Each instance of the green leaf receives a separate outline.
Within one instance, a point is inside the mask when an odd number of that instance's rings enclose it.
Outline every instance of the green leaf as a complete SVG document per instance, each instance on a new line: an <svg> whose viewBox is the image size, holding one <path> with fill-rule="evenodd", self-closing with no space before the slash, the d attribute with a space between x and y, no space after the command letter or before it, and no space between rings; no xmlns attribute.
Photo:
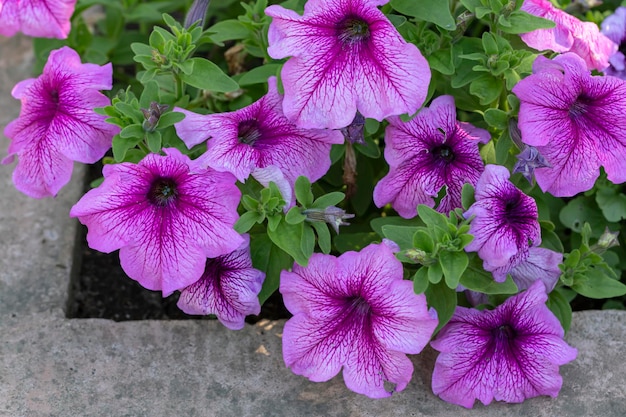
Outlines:
<svg viewBox="0 0 626 417"><path fill-rule="evenodd" d="M415 226L420 223L415 219L405 219L401 217L397 216L389 216L387 217L376 217L370 221L370 226L374 232L375 232L381 237L385 237L381 228L386 225L411 226Z"/></svg>
<svg viewBox="0 0 626 417"><path fill-rule="evenodd" d="M223 41L245 39L251 34L250 30L239 21L234 19L224 20L215 24L206 30L207 34L202 37L204 38L208 38L209 41L219 46L224 46Z"/></svg>
<svg viewBox="0 0 626 417"><path fill-rule="evenodd" d="M433 264L428 267L428 277L430 282L434 284L436 284L440 282L443 276L443 271L439 262Z"/></svg>
<svg viewBox="0 0 626 417"><path fill-rule="evenodd" d="M431 22L447 30L452 30L456 29L455 21L450 11L450 5L448 0L391 0L390 4L394 9L403 14L414 17L420 20Z"/></svg>
<svg viewBox="0 0 626 417"><path fill-rule="evenodd" d="M217 65L210 61L203 58L191 58L193 65L193 72L190 74L179 73L182 80L186 83L197 88L209 91L226 93L234 91L238 89L239 85L222 71Z"/></svg>
<svg viewBox="0 0 626 417"><path fill-rule="evenodd" d="M585 297L597 299L610 298L621 296L626 294L626 286L619 281L611 278L598 270L598 268L588 270L584 273L575 274L573 283L570 287L574 290Z"/></svg>
<svg viewBox="0 0 626 417"><path fill-rule="evenodd" d="M428 267L420 267L412 277L413 283L414 293L419 294L424 293L428 287L430 283L428 277Z"/></svg>
<svg viewBox="0 0 626 417"><path fill-rule="evenodd" d="M345 194L341 192L332 192L321 196L318 198L311 204L310 208L315 208L324 209L331 206L334 206L339 203L345 198Z"/></svg>
<svg viewBox="0 0 626 417"><path fill-rule="evenodd" d="M444 230L447 230L448 224L448 220L446 216L425 205L418 205L417 209L420 219L429 227L438 227Z"/></svg>
<svg viewBox="0 0 626 417"><path fill-rule="evenodd" d="M560 322L566 334L569 330L572 316L572 311L570 303L567 300L556 288L549 294L548 299L546 303L547 306L557 318Z"/></svg>
<svg viewBox="0 0 626 417"><path fill-rule="evenodd" d="M300 207L294 206L287 213L285 217L285 221L290 224L294 225L302 222L306 220L306 215L302 214L301 209Z"/></svg>
<svg viewBox="0 0 626 417"><path fill-rule="evenodd" d="M428 304L436 310L439 322L437 327L435 333L439 331L450 319L454 313L457 305L457 295L455 290L448 288L444 282L433 285L429 285L425 292Z"/></svg>
<svg viewBox="0 0 626 417"><path fill-rule="evenodd" d="M475 191L473 185L469 183L467 183L463 185L462 192L462 205L465 210L468 210L471 205L475 202L475 198L474 195Z"/></svg>
<svg viewBox="0 0 626 417"><path fill-rule="evenodd" d="M329 254L331 250L331 237L330 233L326 224L321 222L312 222L311 225L315 231L317 235L317 241L319 246L323 253Z"/></svg>
<svg viewBox="0 0 626 417"><path fill-rule="evenodd" d="M623 194L616 189L610 188L602 188L597 191L596 196L596 201L606 219L611 222L618 222L622 219L626 219L626 195Z"/></svg>
<svg viewBox="0 0 626 417"><path fill-rule="evenodd" d="M392 225L384 225L382 229L383 236L395 242L401 249L401 250L405 250L413 248L413 237L418 229L417 227L400 226Z"/></svg>
<svg viewBox="0 0 626 417"><path fill-rule="evenodd" d="M412 245L413 249L414 248L420 249L427 253L432 253L435 249L435 245L432 236L428 232L428 231L423 228L414 228L418 230L416 230L413 236Z"/></svg>
<svg viewBox="0 0 626 417"><path fill-rule="evenodd" d="M301 249L306 258L310 258L313 253L315 245L315 234L312 228L309 223L305 223L307 224L303 224L303 231L301 243Z"/></svg>
<svg viewBox="0 0 626 417"><path fill-rule="evenodd" d="M499 283L495 282L492 275L488 272L484 271L481 266L469 265L459 282L461 285L468 289L486 294L514 294L518 292L518 288L509 275L504 283Z"/></svg>
<svg viewBox="0 0 626 417"><path fill-rule="evenodd" d="M144 136L145 132L142 126L138 124L133 124L123 128L119 133L119 136L126 139L127 138L137 138L140 140L142 140Z"/></svg>
<svg viewBox="0 0 626 417"><path fill-rule="evenodd" d="M592 236L597 238L601 235L607 225L607 222L593 197L581 195L568 202L561 210L559 214L559 218L563 225L570 228L577 233L581 233L585 222L589 223L593 232Z"/></svg>
<svg viewBox="0 0 626 417"><path fill-rule="evenodd" d="M162 129L173 125L181 121L185 118L184 114L180 112L170 111L160 116L157 126L157 128Z"/></svg>
<svg viewBox="0 0 626 417"><path fill-rule="evenodd" d="M485 121L491 126L502 130L508 127L508 123L509 117L508 113L499 109L494 108L490 108L485 111L484 116Z"/></svg>
<svg viewBox="0 0 626 417"><path fill-rule="evenodd" d="M531 32L538 29L545 29L554 28L555 24L553 21L536 16L530 14L521 10L511 12L507 19L508 24L506 26L499 23L498 27L501 31L512 34L517 34Z"/></svg>
<svg viewBox="0 0 626 417"><path fill-rule="evenodd" d="M268 236L264 234L256 234L251 236L250 244L252 263L255 268L265 272L265 279L258 297L261 305L278 289L280 282L280 275L281 271L290 269L293 265L293 260L288 254L272 243Z"/></svg>
<svg viewBox="0 0 626 417"><path fill-rule="evenodd" d="M294 189L297 201L305 208L309 208L309 207L313 202L314 197L311 189L311 185L307 177L303 176L299 176L296 180Z"/></svg>
<svg viewBox="0 0 626 417"><path fill-rule="evenodd" d="M439 262L443 271L446 284L449 288L453 289L457 288L461 277L467 267L469 262L467 254L463 251L453 252L444 250L439 253Z"/></svg>
<svg viewBox="0 0 626 417"><path fill-rule="evenodd" d="M489 55L497 55L499 51L498 49L498 45L496 41L495 36L489 32L484 32L482 35L482 42L483 48L486 54Z"/></svg>
<svg viewBox="0 0 626 417"><path fill-rule="evenodd" d="M453 75L455 71L455 68L453 60L452 51L449 47L445 49L440 49L434 52L427 57L428 62L431 68L445 75Z"/></svg>
<svg viewBox="0 0 626 417"><path fill-rule="evenodd" d="M113 156L116 162L120 162L124 161L127 152L134 147L143 140L143 137L139 138L134 137L126 138L122 138L119 134L114 136L112 142L112 146Z"/></svg>
<svg viewBox="0 0 626 417"><path fill-rule="evenodd" d="M502 90L502 83L490 74L484 73L470 83L470 93L479 98L480 104L487 105L498 99Z"/></svg>
<svg viewBox="0 0 626 417"><path fill-rule="evenodd" d="M302 250L301 244L304 232L304 223L300 223L296 225L291 225L285 222L279 222L275 230L268 228L267 233L274 244L287 253L301 266L307 266L308 262L308 258Z"/></svg>
<svg viewBox="0 0 626 417"><path fill-rule="evenodd" d="M282 215L278 214L274 214L276 215L267 216L268 224L268 232L270 231L274 232L282 221Z"/></svg>
<svg viewBox="0 0 626 417"><path fill-rule="evenodd" d="M270 76L275 76L279 71L283 64L277 64L273 63L256 67L245 73L239 78L238 82L241 87L245 86L257 84L263 84L267 83Z"/></svg>
<svg viewBox="0 0 626 417"><path fill-rule="evenodd" d="M242 234L248 232L258 221L263 219L263 217L260 213L256 212L249 211L242 214L236 223L235 222L234 228L238 233Z"/></svg>
<svg viewBox="0 0 626 417"><path fill-rule="evenodd" d="M158 130L153 132L146 132L146 143L149 149L152 153L158 153L160 152L162 148L161 134Z"/></svg>

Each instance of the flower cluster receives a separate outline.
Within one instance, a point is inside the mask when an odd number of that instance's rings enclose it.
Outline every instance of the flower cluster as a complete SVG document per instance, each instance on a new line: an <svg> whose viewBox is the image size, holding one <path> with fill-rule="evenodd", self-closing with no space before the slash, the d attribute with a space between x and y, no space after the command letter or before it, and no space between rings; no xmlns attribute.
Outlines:
<svg viewBox="0 0 626 417"><path fill-rule="evenodd" d="M147 14L138 19L132 2L98 1L109 23L119 18L143 40L123 50L117 24L86 24L75 1L0 0L0 34L57 37L40 76L17 83L11 94L22 103L21 112L3 131L11 141L3 165L18 159L12 177L17 189L34 198L53 197L70 180L73 164L103 162L102 176L68 213L86 226L89 247L107 253L118 251L123 272L149 290L178 295L178 307L189 315L214 315L227 329L243 329L246 316L260 314L262 302L278 290L292 316L284 325L283 358L288 369L315 382L327 381L341 373L348 389L378 399L406 389L414 370L408 354L419 354L429 342L438 353L432 377L432 392L446 401L466 407L495 401L518 402L540 395L557 396L562 384L559 367L575 359L577 351L563 340L572 314L565 297L577 293L594 299L626 294L610 261L626 255L616 243L620 219L626 218L620 184L626 182L626 82L624 56L617 48L626 38L626 8L619 8L599 26L543 0L459 2L454 14L434 1L416 5L385 0L307 0L302 10L290 10L303 2L245 4L243 14L208 8L208 0L195 0L182 25L161 11L159 2L140 3ZM131 50L137 67L130 87L107 95L103 93L128 80ZM223 55L214 53L227 41L236 41ZM598 223L613 227L600 233ZM481 305L481 310L456 305Z"/></svg>

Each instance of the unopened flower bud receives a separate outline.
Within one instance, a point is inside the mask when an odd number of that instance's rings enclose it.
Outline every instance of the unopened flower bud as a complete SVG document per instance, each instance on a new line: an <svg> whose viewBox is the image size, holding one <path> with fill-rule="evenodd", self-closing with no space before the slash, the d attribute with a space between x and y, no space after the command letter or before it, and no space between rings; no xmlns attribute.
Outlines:
<svg viewBox="0 0 626 417"><path fill-rule="evenodd" d="M356 215L347 213L343 210L335 206L331 206L324 209L318 209L312 208L303 210L302 214L306 215L306 220L310 222L326 222L334 229L337 234L339 234L339 226L346 226L350 224L344 221L344 220L352 218Z"/></svg>
<svg viewBox="0 0 626 417"><path fill-rule="evenodd" d="M149 109L141 109L145 119L143 123L143 129L147 132L155 132L156 128L161 116L169 107L168 105L160 105L159 103L152 101L150 105Z"/></svg>
<svg viewBox="0 0 626 417"><path fill-rule="evenodd" d="M428 266L432 263L430 256L424 251L420 249L414 248L413 249L409 249L404 252L404 254L407 258L420 264Z"/></svg>
<svg viewBox="0 0 626 417"><path fill-rule="evenodd" d="M198 26L201 28L203 27L206 19L206 15L210 0L195 0L189 9L184 22L184 27L188 28L196 22L200 22Z"/></svg>
<svg viewBox="0 0 626 417"><path fill-rule="evenodd" d="M340 129L344 136L346 140L352 143L361 144L365 144L364 138L364 134L365 118L361 113L357 111L356 115L351 124L346 127Z"/></svg>
<svg viewBox="0 0 626 417"><path fill-rule="evenodd" d="M551 167L552 165L546 161L546 159L539 153L538 149L532 146L526 146L524 150L516 156L518 160L515 164L512 173L521 173L528 181L532 186L533 182L534 170L538 168Z"/></svg>
<svg viewBox="0 0 626 417"><path fill-rule="evenodd" d="M612 232L606 227L605 230L598 240L597 245L600 248L605 250L614 247L619 246L618 236L620 231Z"/></svg>

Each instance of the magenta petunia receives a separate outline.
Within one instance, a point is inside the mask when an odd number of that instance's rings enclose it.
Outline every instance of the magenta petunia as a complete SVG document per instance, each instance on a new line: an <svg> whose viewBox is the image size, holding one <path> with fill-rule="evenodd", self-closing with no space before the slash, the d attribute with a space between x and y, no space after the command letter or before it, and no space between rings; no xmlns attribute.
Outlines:
<svg viewBox="0 0 626 417"><path fill-rule="evenodd" d="M461 206L461 189L466 182L475 185L485 167L479 153L478 144L488 142L491 138L487 131L456 120L456 110L453 96L442 96L433 100L430 107L422 109L414 118L407 122L403 122L397 117L390 118L385 137L385 157L390 167L389 173L379 181L374 190L373 198L376 205L381 207L388 203L403 217L410 218L417 216L417 205L422 204L434 207L435 199L442 187L446 187L446 194L439 204L437 210L444 213Z"/></svg>
<svg viewBox="0 0 626 417"><path fill-rule="evenodd" d="M301 15L277 5L268 7L265 12L273 18L268 35L269 45L267 54L276 59L291 57L284 65L281 76L285 92L283 107L286 116L300 127L337 129L346 127L353 121L358 110L363 116L381 121L388 116L416 112L425 100L431 75L427 62L415 45L406 42L388 19L377 7L386 4L389 0L308 0Z"/></svg>
<svg viewBox="0 0 626 417"><path fill-rule="evenodd" d="M461 307L457 308L452 318L430 345L440 353L436 360L432 378L432 391L447 402L471 408L477 399L487 406L494 400L516 403L541 395L556 397L562 386L562 378L559 373L559 367L575 359L578 351L563 340L564 332L558 320L545 304L547 297L543 283L535 282L528 290L510 298L494 310L479 310Z"/></svg>
<svg viewBox="0 0 626 417"><path fill-rule="evenodd" d="M615 77L591 76L581 58L574 54L567 53L550 60L541 56L536 59L533 68L533 74L518 82L513 91L520 100L519 123L523 142L536 148L551 166L535 169L535 178L541 189L556 196L570 196L591 189L600 173L599 168L603 166L610 181L620 183L626 181L626 82Z"/></svg>
<svg viewBox="0 0 626 417"><path fill-rule="evenodd" d="M553 29L541 29L520 35L521 39L529 46L540 51L549 50L561 53L572 52L581 57L585 62L588 69L603 70L609 66L609 58L617 51L618 45L599 31L598 26L592 22L584 22L562 10L554 7L549 0L524 0L521 10L533 15L554 21L556 25Z"/></svg>
<svg viewBox="0 0 626 417"><path fill-rule="evenodd" d="M553 290L560 277L561 273L559 266L563 260L563 254L544 248L533 246L526 250L522 250L510 259L507 265L494 269L492 273L496 282L505 282L507 274L510 274L512 279L520 290L529 288L534 282L538 280L542 281L548 293Z"/></svg>
<svg viewBox="0 0 626 417"><path fill-rule="evenodd" d="M29 36L38 37L66 39L71 29L70 19L74 11L76 0L0 0L0 35L8 36L12 36L19 31Z"/></svg>
<svg viewBox="0 0 626 417"><path fill-rule="evenodd" d="M609 59L610 64L604 71L605 74L618 77L626 81L626 58L623 52L622 52L626 46L626 7L617 7L615 12L604 19L601 25L601 32L619 46L619 50L612 55Z"/></svg>
<svg viewBox="0 0 626 417"><path fill-rule="evenodd" d="M292 200L292 190L298 176L306 176L312 183L322 177L331 166L330 151L332 144L340 144L345 141L340 131L302 129L289 122L282 112L282 98L277 89L275 77L270 77L268 93L256 102L242 109L228 113L201 115L181 109L175 109L185 114L185 119L174 126L178 134L188 147L207 141L207 150L197 161L219 171L232 172L242 183L250 174L266 186L271 180L277 184L287 202Z"/></svg>
<svg viewBox="0 0 626 417"><path fill-rule="evenodd" d="M98 187L89 191L70 211L71 217L76 217L88 227L87 241L91 248L108 253L118 249L122 268L132 278L148 289L162 291L164 296L193 284L200 279L205 269L206 258L224 255L238 248L244 240L232 227L238 218L237 209L241 194L232 175L201 167L174 148L164 150L165 156L150 154L137 164L125 163L105 166L103 170L104 182Z"/></svg>
<svg viewBox="0 0 626 417"><path fill-rule="evenodd" d="M540 228L536 203L532 198L524 194L509 181L509 172L505 167L494 165L488 165L476 184L475 193L475 203L463 214L467 218L471 218L470 229L469 233L475 237L464 249L469 252L477 252L483 263L485 270L490 271L509 265L513 257L527 252L530 247L539 245L541 241ZM494 274L494 278L500 282L506 280L506 274Z"/></svg>
<svg viewBox="0 0 626 417"><path fill-rule="evenodd" d="M12 177L17 189L34 198L54 196L70 179L74 161L86 163L94 163L102 158L111 145L113 136L119 131L118 127L105 122L105 116L96 114L93 109L110 104L110 100L99 91L112 89L112 65L99 66L94 64L81 64L79 55L67 46L51 52L40 78L21 81L14 88L11 94L22 102L20 116L5 127L4 134L12 140L8 150L9 155L1 163L11 163L17 155L18 162Z"/></svg>
<svg viewBox="0 0 626 417"><path fill-rule="evenodd" d="M261 308L258 297L266 273L253 268L250 254L249 235L244 235L245 242L237 249L231 253L214 258L207 259L204 272L199 280L182 290L177 305L183 311L188 314L201 315L215 314L223 325L232 330L243 329L246 315L259 314Z"/></svg>
<svg viewBox="0 0 626 417"><path fill-rule="evenodd" d="M373 398L389 397L392 393L385 388L385 382L395 385L395 391L402 391L411 379L413 366L406 353L418 354L428 342L438 322L434 310L427 311L425 295L415 295L411 281L403 280L403 267L395 257L391 249L384 244L371 244L359 252L347 252L338 257L313 253L306 268L295 264L292 272L282 271L280 287L285 305L294 316L286 322L283 335L283 356L286 364L293 372L318 382L330 380L343 369L344 381L349 389Z"/></svg>

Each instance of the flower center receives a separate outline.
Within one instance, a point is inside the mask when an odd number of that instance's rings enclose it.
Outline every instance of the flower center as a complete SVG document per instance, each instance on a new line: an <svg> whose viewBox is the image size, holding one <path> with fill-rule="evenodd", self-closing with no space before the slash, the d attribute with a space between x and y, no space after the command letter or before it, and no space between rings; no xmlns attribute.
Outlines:
<svg viewBox="0 0 626 417"><path fill-rule="evenodd" d="M569 107L569 114L571 118L578 118L584 115L588 112L588 108L591 102L589 98L584 95L580 95L573 104Z"/></svg>
<svg viewBox="0 0 626 417"><path fill-rule="evenodd" d="M238 126L238 138L239 142L248 145L253 146L257 140L261 137L261 133L258 122L254 119L251 119L240 122Z"/></svg>
<svg viewBox="0 0 626 417"><path fill-rule="evenodd" d="M351 44L361 42L367 40L370 36L370 29L368 23L360 18L353 16L348 16L337 25L337 34L340 41L344 43Z"/></svg>
<svg viewBox="0 0 626 417"><path fill-rule="evenodd" d="M452 148L446 145L436 146L432 151L432 153L440 159L447 163L454 161L455 157Z"/></svg>
<svg viewBox="0 0 626 417"><path fill-rule="evenodd" d="M516 335L516 333L515 329L511 326L507 324L500 326L493 331L495 338L502 340L508 340L510 341L515 339Z"/></svg>
<svg viewBox="0 0 626 417"><path fill-rule="evenodd" d="M362 317L368 316L371 312L371 307L367 301L363 297L359 296L355 296L348 299L349 306L351 311Z"/></svg>
<svg viewBox="0 0 626 417"><path fill-rule="evenodd" d="M53 103L58 104L59 102L59 94L57 90L52 90L48 93L50 94L50 98Z"/></svg>
<svg viewBox="0 0 626 417"><path fill-rule="evenodd" d="M169 205L175 200L178 195L177 186L176 182L171 178L158 178L153 181L147 196L148 200L154 205L161 207Z"/></svg>

